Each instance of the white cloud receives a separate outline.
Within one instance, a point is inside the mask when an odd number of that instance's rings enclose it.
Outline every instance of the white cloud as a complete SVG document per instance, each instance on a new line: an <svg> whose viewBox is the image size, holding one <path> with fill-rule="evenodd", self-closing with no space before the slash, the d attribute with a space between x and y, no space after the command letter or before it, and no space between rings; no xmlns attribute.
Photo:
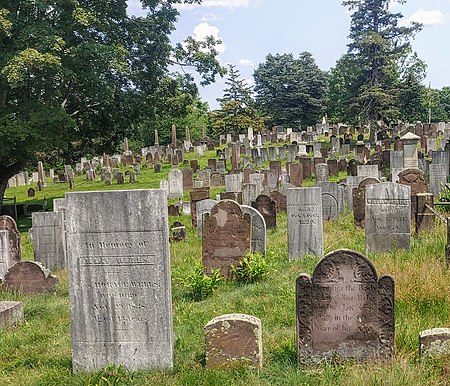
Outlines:
<svg viewBox="0 0 450 386"><path fill-rule="evenodd" d="M447 23L447 19L445 15L439 10L432 10L426 11L428 10L419 9L408 18L408 22L417 22L423 24L424 26L437 25L443 25Z"/></svg>
<svg viewBox="0 0 450 386"><path fill-rule="evenodd" d="M239 60L239 65L247 67L254 67L255 64L254 63L252 60L243 58Z"/></svg>
<svg viewBox="0 0 450 386"><path fill-rule="evenodd" d="M223 39L219 36L220 31L218 27L211 25L207 22L203 22L194 27L193 35L192 35L194 39L200 41L204 40L208 36L212 36L216 39L221 39L222 43L216 46L216 49L219 54L223 53L225 51L226 47L225 43L223 43Z"/></svg>
<svg viewBox="0 0 450 386"><path fill-rule="evenodd" d="M201 21L207 21L212 22L217 21L221 21L224 19L221 16L213 13L208 13L210 14L206 14L202 17Z"/></svg>
<svg viewBox="0 0 450 386"><path fill-rule="evenodd" d="M199 7L210 8L216 7L219 8L231 8L231 9L235 8L246 7L250 6L253 0L203 0L201 4L180 4L176 6L177 9L182 10L191 10Z"/></svg>

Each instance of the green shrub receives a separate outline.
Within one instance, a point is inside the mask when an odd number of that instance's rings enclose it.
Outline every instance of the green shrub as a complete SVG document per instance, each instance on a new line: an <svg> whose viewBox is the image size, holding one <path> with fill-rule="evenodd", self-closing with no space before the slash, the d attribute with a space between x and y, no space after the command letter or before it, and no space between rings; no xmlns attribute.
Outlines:
<svg viewBox="0 0 450 386"><path fill-rule="evenodd" d="M239 266L235 267L231 266L232 271L236 277L237 281L243 283L252 283L257 282L263 279L269 272L269 268L267 260L260 253L256 252L252 253L248 252L240 262Z"/></svg>
<svg viewBox="0 0 450 386"><path fill-rule="evenodd" d="M187 291L187 297L195 301L203 300L212 293L218 286L221 279L220 269L213 270L211 276L205 275L203 271L203 267L201 263L197 263L194 268L194 269L186 278L181 280L183 285Z"/></svg>

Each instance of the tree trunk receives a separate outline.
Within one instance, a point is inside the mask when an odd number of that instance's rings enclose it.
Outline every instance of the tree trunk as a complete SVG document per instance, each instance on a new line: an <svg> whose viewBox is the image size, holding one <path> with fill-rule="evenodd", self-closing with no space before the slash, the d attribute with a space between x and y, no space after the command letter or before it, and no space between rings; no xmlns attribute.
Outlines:
<svg viewBox="0 0 450 386"><path fill-rule="evenodd" d="M4 195L8 182L9 178L13 177L16 174L21 170L22 165L14 164L9 167L5 168L0 168L0 209L3 202Z"/></svg>

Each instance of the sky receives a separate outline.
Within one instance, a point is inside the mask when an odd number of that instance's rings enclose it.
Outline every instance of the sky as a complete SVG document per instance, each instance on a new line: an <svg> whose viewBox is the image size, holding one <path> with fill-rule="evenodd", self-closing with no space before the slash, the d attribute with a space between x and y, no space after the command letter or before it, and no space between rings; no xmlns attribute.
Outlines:
<svg viewBox="0 0 450 386"><path fill-rule="evenodd" d="M295 56L304 51L311 52L318 66L323 70L328 71L347 50L350 21L350 12L342 6L342 0L203 0L202 5L178 5L180 14L176 29L171 37L173 43L180 42L190 35L200 40L209 35L221 39L219 60L222 65L233 64L239 69L241 75L249 84L253 84L253 72L269 53L276 54L291 53ZM422 31L418 33L412 43L413 48L427 65L426 86L430 81L433 88L441 88L450 84L450 0L410 0L402 5L393 0L391 6L392 12L401 12L404 17L401 22L407 25L411 20L424 24ZM218 108L219 104L216 99L222 97L226 78L219 77L213 85L202 87L198 84L201 98L208 102L211 109ZM138 0L128 0L129 13L137 15L142 14Z"/></svg>

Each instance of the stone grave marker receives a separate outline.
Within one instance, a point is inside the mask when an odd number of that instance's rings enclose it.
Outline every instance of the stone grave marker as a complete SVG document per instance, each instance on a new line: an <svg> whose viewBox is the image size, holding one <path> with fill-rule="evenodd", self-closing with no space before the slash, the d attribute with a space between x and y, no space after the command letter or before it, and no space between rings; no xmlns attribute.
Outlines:
<svg viewBox="0 0 450 386"><path fill-rule="evenodd" d="M244 214L241 208L237 202L230 200L219 201L212 209L210 213L205 215L202 237L202 262L206 274L210 275L214 269L221 269L221 276L232 277L231 265L237 266L243 257L250 251L251 243L251 218L249 214Z"/></svg>
<svg viewBox="0 0 450 386"><path fill-rule="evenodd" d="M340 199L341 192L337 183L331 182L317 182L316 186L322 188L322 219L328 221L336 219L342 211L341 207L343 204Z"/></svg>
<svg viewBox="0 0 450 386"><path fill-rule="evenodd" d="M315 165L315 170L316 182L325 182L329 180L329 168L327 164L323 163L319 163Z"/></svg>
<svg viewBox="0 0 450 386"><path fill-rule="evenodd" d="M419 337L419 352L421 357L442 357L450 355L450 328L434 328L432 329L424 330L420 332Z"/></svg>
<svg viewBox="0 0 450 386"><path fill-rule="evenodd" d="M229 175L225 175L225 183L226 191L233 192L241 192L242 190L241 183L242 185L242 178L240 174L231 174Z"/></svg>
<svg viewBox="0 0 450 386"><path fill-rule="evenodd" d="M0 301L0 331L15 325L24 319L23 303L16 301Z"/></svg>
<svg viewBox="0 0 450 386"><path fill-rule="evenodd" d="M175 242L182 241L186 240L186 228L181 222L177 221L171 225L170 229L171 233L170 236L170 240Z"/></svg>
<svg viewBox="0 0 450 386"><path fill-rule="evenodd" d="M286 190L287 206L288 255L290 260L301 258L306 255L323 256L323 235L322 212L322 200L318 199L322 194L321 188L292 188Z"/></svg>
<svg viewBox="0 0 450 386"><path fill-rule="evenodd" d="M311 278L306 274L301 274L296 282L297 353L300 364L311 364L336 358L364 360L384 360L393 358L395 345L394 298L394 280L389 276L378 277L375 268L367 258L358 252L347 250L337 250L323 257L316 267Z"/></svg>
<svg viewBox="0 0 450 386"><path fill-rule="evenodd" d="M222 200L231 200L235 201L239 204L242 205L243 203L243 192L221 192L219 195L219 199Z"/></svg>
<svg viewBox="0 0 450 386"><path fill-rule="evenodd" d="M57 277L51 274L50 270L44 267L41 263L33 261L22 261L15 264L11 267L9 269L5 275L3 285L6 290L17 291L26 294L34 294L46 292L52 292L56 291L56 286L58 281Z"/></svg>
<svg viewBox="0 0 450 386"><path fill-rule="evenodd" d="M4 263L3 269L0 267L4 274L12 266L17 263L21 261L21 246L20 233L18 230L17 225L14 219L7 215L0 215L0 231L7 231L7 236L3 233L2 239L3 239L2 245L6 248L7 246L9 250L2 253L2 259Z"/></svg>
<svg viewBox="0 0 450 386"><path fill-rule="evenodd" d="M175 198L182 197L183 195L183 175L180 169L171 169L168 174L168 181L169 193L168 197L171 198Z"/></svg>
<svg viewBox="0 0 450 386"><path fill-rule="evenodd" d="M256 184L244 183L243 185L242 183L243 191L243 203L246 205L250 205L252 201L256 200L258 196L258 189L257 191L258 186Z"/></svg>
<svg viewBox="0 0 450 386"><path fill-rule="evenodd" d="M416 212L417 214L417 199L416 197L418 193L427 193L428 189L426 181L425 181L423 172L420 169L409 168L405 169L398 174L398 182L403 185L410 186L411 190L411 221L415 223Z"/></svg>
<svg viewBox="0 0 450 386"><path fill-rule="evenodd" d="M437 198L439 198L439 194L441 191L444 185L447 181L447 170L445 164L435 164L431 163L429 167L430 190L431 193Z"/></svg>
<svg viewBox="0 0 450 386"><path fill-rule="evenodd" d="M196 205L197 221L197 231L198 235L201 239L204 221L204 216L206 213L210 213L213 207L217 204L216 200L209 199L205 199L205 200L198 201Z"/></svg>
<svg viewBox="0 0 450 386"><path fill-rule="evenodd" d="M249 214L251 218L252 229L251 232L251 252L259 252L262 256L266 256L266 224L264 218L259 211L254 208L250 206L245 205L241 205L243 212Z"/></svg>
<svg viewBox="0 0 450 386"><path fill-rule="evenodd" d="M197 226L197 221L196 206L197 202L210 198L210 189L208 188L197 188L190 191L190 211L192 223L192 225L195 229Z"/></svg>
<svg viewBox="0 0 450 386"><path fill-rule="evenodd" d="M262 329L260 319L253 316L242 314L227 314L215 318L206 324L204 329L205 333L206 368L213 369L221 369L241 367L243 366L257 368L262 368Z"/></svg>
<svg viewBox="0 0 450 386"><path fill-rule="evenodd" d="M390 182L371 185L366 187L365 227L366 233L366 252L388 252L395 248L400 248L409 250L410 246L411 224L411 187Z"/></svg>
<svg viewBox="0 0 450 386"><path fill-rule="evenodd" d="M193 169L191 168L185 168L181 170L182 174L183 190L186 191L193 189Z"/></svg>
<svg viewBox="0 0 450 386"><path fill-rule="evenodd" d="M287 206L286 195L282 194L279 190L272 190L270 193L270 197L275 203L277 213L286 212L287 208Z"/></svg>
<svg viewBox="0 0 450 386"><path fill-rule="evenodd" d="M370 177L366 177L359 183L357 187L353 188L352 194L353 196L353 205L354 223L355 227L364 228L365 226L365 206L366 190L366 186L375 184L380 182L378 179Z"/></svg>
<svg viewBox="0 0 450 386"><path fill-rule="evenodd" d="M378 179L379 177L378 165L358 165L357 168L357 176L364 177L369 177Z"/></svg>
<svg viewBox="0 0 450 386"><path fill-rule="evenodd" d="M265 195L259 195L251 204L252 207L259 211L264 218L267 228L270 229L276 228L276 209L275 202L271 200L269 196Z"/></svg>
<svg viewBox="0 0 450 386"><path fill-rule="evenodd" d="M43 264L43 266L51 270L63 268L67 266L66 247L64 220L63 212L33 212L32 215L33 239L34 253L34 260Z"/></svg>
<svg viewBox="0 0 450 386"><path fill-rule="evenodd" d="M4 276L8 270L11 265L12 265L10 259L9 236L9 232L6 230L0 230L0 280L3 280Z"/></svg>
<svg viewBox="0 0 450 386"><path fill-rule="evenodd" d="M173 341L169 233L166 196L164 191L156 189L143 190L134 190L66 193L66 215L69 273L69 287L71 318L72 355L74 371L98 371L108 364L123 365L131 371L155 368L173 368ZM118 218L127 221L114 221Z"/></svg>

